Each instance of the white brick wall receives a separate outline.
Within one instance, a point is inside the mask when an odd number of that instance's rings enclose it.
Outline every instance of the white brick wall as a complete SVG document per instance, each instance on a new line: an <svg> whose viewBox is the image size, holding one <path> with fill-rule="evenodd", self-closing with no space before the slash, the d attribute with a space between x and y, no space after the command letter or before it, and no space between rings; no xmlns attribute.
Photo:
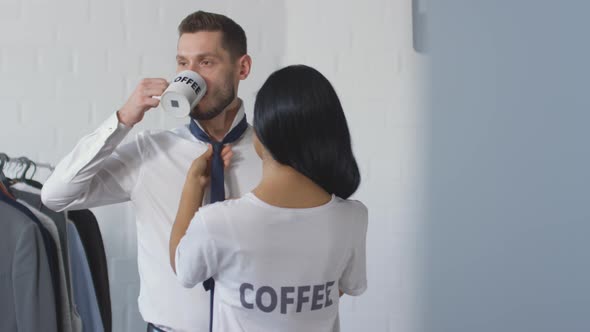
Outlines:
<svg viewBox="0 0 590 332"><path fill-rule="evenodd" d="M92 130L123 103L142 77L170 77L175 70L176 26L185 15L199 9L223 13L235 19L246 31L253 60L252 74L240 87L240 95L244 100L251 120L255 92L271 72L285 65L303 63L317 68L333 83L342 101L350 126L355 151L364 180L355 197L365 202L370 211L368 250L369 291L359 298L343 297L341 314L343 331L411 331L415 329L416 281L416 228L420 173L418 148L423 131L418 94L424 60L411 50L411 4L409 0L373 0L362 2L328 0L318 1L219 1L107 0L103 1L59 0L1 0L0 6L0 151L13 156L25 155L37 161L55 164L73 147L79 138ZM129 204L93 209L101 224L108 258L115 331L141 331L146 327L137 310L138 285L134 216ZM153 110L133 132L147 128L170 128L183 122ZM48 172L41 172L37 179L44 180Z"/></svg>

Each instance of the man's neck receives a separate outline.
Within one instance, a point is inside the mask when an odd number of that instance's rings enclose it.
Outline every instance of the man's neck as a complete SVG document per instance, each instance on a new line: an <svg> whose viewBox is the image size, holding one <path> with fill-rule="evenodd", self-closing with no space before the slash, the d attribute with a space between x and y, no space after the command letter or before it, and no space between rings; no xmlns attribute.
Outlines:
<svg viewBox="0 0 590 332"><path fill-rule="evenodd" d="M242 102L239 98L236 98L226 109L213 119L207 120L199 120L199 123L204 130L210 137L219 142L221 142L227 133L230 129L233 122L241 106Z"/></svg>

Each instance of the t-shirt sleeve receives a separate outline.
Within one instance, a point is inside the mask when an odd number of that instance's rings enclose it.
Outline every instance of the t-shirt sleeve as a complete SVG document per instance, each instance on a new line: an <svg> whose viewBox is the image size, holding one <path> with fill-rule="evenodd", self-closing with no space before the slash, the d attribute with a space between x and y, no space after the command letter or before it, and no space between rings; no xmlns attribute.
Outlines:
<svg viewBox="0 0 590 332"><path fill-rule="evenodd" d="M208 231L206 223L200 213L197 213L191 222L186 233L178 245L175 255L176 272L177 278L184 287L191 288L201 282L206 280L217 272L218 263L216 246L213 238Z"/></svg>
<svg viewBox="0 0 590 332"><path fill-rule="evenodd" d="M366 265L366 236L368 221L368 212L366 207L362 204L362 213L360 213L359 219L355 225L356 226L353 232L351 253L346 266L339 281L339 288L346 294L354 296L357 296L363 293L367 288Z"/></svg>

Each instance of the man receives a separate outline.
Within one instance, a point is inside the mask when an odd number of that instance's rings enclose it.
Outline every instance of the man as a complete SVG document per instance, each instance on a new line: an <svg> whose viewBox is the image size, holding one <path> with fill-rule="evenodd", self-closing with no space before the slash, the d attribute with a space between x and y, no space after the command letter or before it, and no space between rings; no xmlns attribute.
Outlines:
<svg viewBox="0 0 590 332"><path fill-rule="evenodd" d="M45 205L56 210L87 208L127 201L133 202L137 221L138 261L140 281L139 309L150 330L181 331L207 331L209 326L209 294L201 287L186 289L179 284L169 264L168 247L171 228L177 211L183 184L192 161L206 151L209 143L216 145L222 179L221 198L213 197L213 201L230 197L237 197L251 190L261 178L261 163L252 145L253 128L246 123L243 102L237 97L238 83L248 77L252 61L247 52L245 33L241 27L226 16L199 11L187 16L180 24L177 51L177 72L188 69L199 73L207 83L207 92L199 103L191 112L191 124L172 130L140 133L131 143L118 145L134 125L142 120L145 113L159 104L159 100L152 97L161 95L168 85L164 78L143 79L122 108L110 117L97 130L81 139L72 152L61 161L43 188L42 198ZM211 202L210 190L207 190L203 203ZM231 135L234 142L221 148Z"/></svg>

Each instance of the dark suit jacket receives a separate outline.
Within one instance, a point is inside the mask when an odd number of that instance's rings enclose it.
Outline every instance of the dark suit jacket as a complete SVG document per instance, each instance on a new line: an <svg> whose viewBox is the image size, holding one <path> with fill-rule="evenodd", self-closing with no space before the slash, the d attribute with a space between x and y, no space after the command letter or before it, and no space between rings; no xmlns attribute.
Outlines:
<svg viewBox="0 0 590 332"><path fill-rule="evenodd" d="M89 210L84 210L68 211L68 217L74 224L78 232L88 260L95 290L104 327L106 332L111 332L112 328L111 305L107 263L105 251L99 227L96 219L93 213Z"/></svg>

